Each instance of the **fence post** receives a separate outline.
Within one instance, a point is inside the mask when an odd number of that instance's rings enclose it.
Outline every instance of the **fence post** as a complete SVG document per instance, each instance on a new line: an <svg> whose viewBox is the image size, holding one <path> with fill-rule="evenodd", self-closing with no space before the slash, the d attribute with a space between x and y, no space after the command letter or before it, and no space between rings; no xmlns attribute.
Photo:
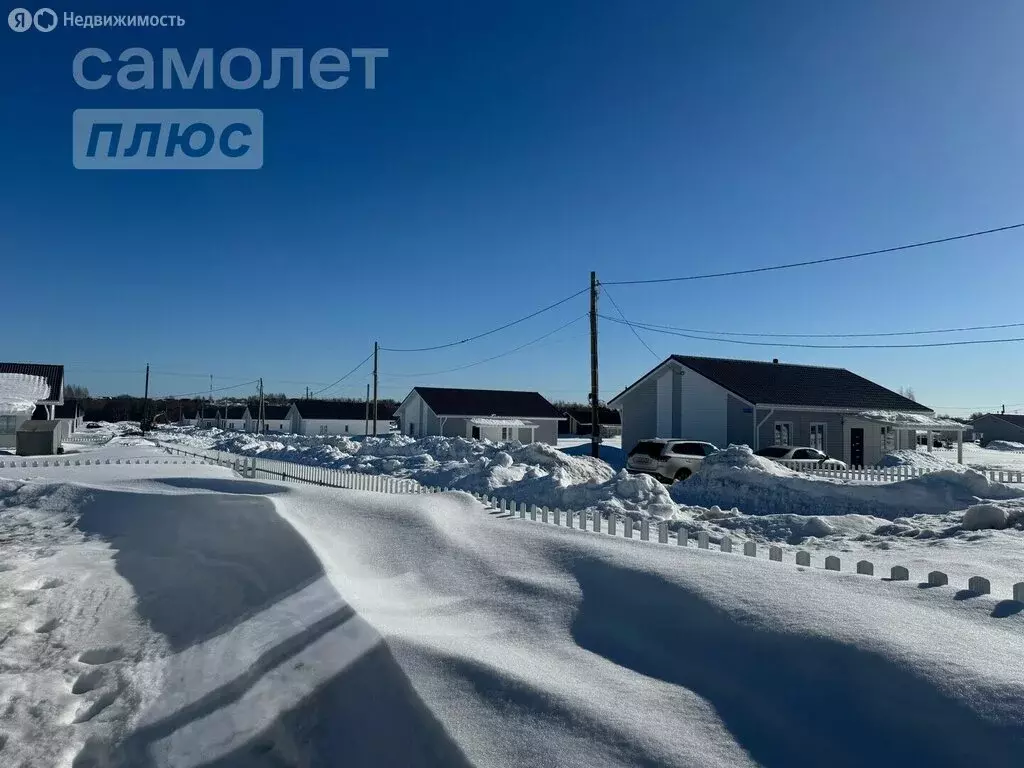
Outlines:
<svg viewBox="0 0 1024 768"><path fill-rule="evenodd" d="M744 542L744 556L756 557L757 553L757 546L755 542L751 541Z"/></svg>
<svg viewBox="0 0 1024 768"><path fill-rule="evenodd" d="M1020 603L1024 603L1024 582L1018 582L1013 585L1013 599Z"/></svg>
<svg viewBox="0 0 1024 768"><path fill-rule="evenodd" d="M943 586L948 585L948 577L946 573L939 571L933 571L928 574L927 583L932 586Z"/></svg>
<svg viewBox="0 0 1024 768"><path fill-rule="evenodd" d="M586 510L581 510L579 513L579 530L586 530L587 516Z"/></svg>
<svg viewBox="0 0 1024 768"><path fill-rule="evenodd" d="M624 520L624 533L626 538L632 539L634 536L634 525L635 523L632 517L626 516Z"/></svg>
<svg viewBox="0 0 1024 768"><path fill-rule="evenodd" d="M541 520L544 524L549 522L549 512L548 507L542 505L541 510Z"/></svg>
<svg viewBox="0 0 1024 768"><path fill-rule="evenodd" d="M811 567L811 556L809 552L801 550L796 553L796 564L800 566Z"/></svg>
<svg viewBox="0 0 1024 768"><path fill-rule="evenodd" d="M893 566L891 569L890 580L895 581L905 581L909 580L909 572L907 568L903 566Z"/></svg>
<svg viewBox="0 0 1024 768"><path fill-rule="evenodd" d="M566 514L565 521L566 527L571 529L574 528L574 511L570 509L566 510Z"/></svg>
<svg viewBox="0 0 1024 768"><path fill-rule="evenodd" d="M866 560L862 560L857 563L856 568L857 574L866 575L874 575L874 567L872 562Z"/></svg>
<svg viewBox="0 0 1024 768"><path fill-rule="evenodd" d="M537 521L537 504L529 504L530 520Z"/></svg>
<svg viewBox="0 0 1024 768"><path fill-rule="evenodd" d="M616 535L616 513L610 513L608 517L607 531L609 535L614 536Z"/></svg>
<svg viewBox="0 0 1024 768"><path fill-rule="evenodd" d="M703 549L709 549L709 545L710 541L709 534L705 531L699 531L697 536L698 540L698 548Z"/></svg>
<svg viewBox="0 0 1024 768"><path fill-rule="evenodd" d="M553 518L553 524L558 527L561 523L561 512L560 508L556 507L553 513L554 517Z"/></svg>
<svg viewBox="0 0 1024 768"><path fill-rule="evenodd" d="M649 520L645 518L646 519L641 520L640 531L640 536L641 540L647 541L650 537Z"/></svg>
<svg viewBox="0 0 1024 768"><path fill-rule="evenodd" d="M769 549L769 559L773 561L780 562L782 561L783 551L781 547L775 545L771 545Z"/></svg>
<svg viewBox="0 0 1024 768"><path fill-rule="evenodd" d="M989 580L980 576L973 576L968 581L968 588L970 591L980 595L983 594L991 594L991 585Z"/></svg>
<svg viewBox="0 0 1024 768"><path fill-rule="evenodd" d="M667 521L662 521L658 523L658 539L659 543L666 544L668 543L668 525Z"/></svg>
<svg viewBox="0 0 1024 768"><path fill-rule="evenodd" d="M720 551L729 553L732 552L732 539L728 536L723 536L720 542Z"/></svg>
<svg viewBox="0 0 1024 768"><path fill-rule="evenodd" d="M592 522L593 532L601 532L601 516L599 511L595 508L592 514Z"/></svg>
<svg viewBox="0 0 1024 768"><path fill-rule="evenodd" d="M684 547L688 546L688 530L680 526L676 533L677 542L677 546L681 546Z"/></svg>
<svg viewBox="0 0 1024 768"><path fill-rule="evenodd" d="M841 569L841 562L839 557L835 556L829 556L825 558L825 570L840 571Z"/></svg>

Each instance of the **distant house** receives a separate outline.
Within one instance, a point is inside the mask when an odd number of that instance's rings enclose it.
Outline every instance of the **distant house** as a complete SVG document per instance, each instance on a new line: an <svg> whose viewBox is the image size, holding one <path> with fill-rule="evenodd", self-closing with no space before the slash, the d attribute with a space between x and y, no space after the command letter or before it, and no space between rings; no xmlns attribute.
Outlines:
<svg viewBox="0 0 1024 768"><path fill-rule="evenodd" d="M295 401L290 405L289 418L292 432L305 435L362 435L367 434L365 402L352 401L305 399ZM388 434L392 431L394 414L394 408L378 403L377 422L377 435ZM373 432L373 416L371 403L369 433Z"/></svg>
<svg viewBox="0 0 1024 768"><path fill-rule="evenodd" d="M290 432L292 427L289 413L291 409L290 405L264 404L264 412L265 432L282 433ZM259 428L259 406L250 404L247 411L248 415L245 430L249 432L257 432Z"/></svg>
<svg viewBox="0 0 1024 768"><path fill-rule="evenodd" d="M980 434L982 447L986 445L993 440L1007 441L1020 443L1024 443L1024 415L1004 414L986 414L973 420L974 434Z"/></svg>
<svg viewBox="0 0 1024 768"><path fill-rule="evenodd" d="M194 426L198 425L200 418L200 410L190 412L182 411L182 415L178 423L183 426Z"/></svg>
<svg viewBox="0 0 1024 768"><path fill-rule="evenodd" d="M622 447L628 451L642 438L672 437L706 441L723 447L729 444L746 444L755 449L772 445L810 446L855 466L874 464L887 452L902 448L917 448L916 430L949 430L959 434L963 425L938 419L931 409L845 369L768 362L672 355L608 402L622 415Z"/></svg>
<svg viewBox="0 0 1024 768"><path fill-rule="evenodd" d="M221 410L215 406L202 406L199 411L198 418L198 426L204 428L219 427L221 424Z"/></svg>
<svg viewBox="0 0 1024 768"><path fill-rule="evenodd" d="M244 431L246 428L248 408L244 405L229 405L224 407L221 413L221 427L227 430Z"/></svg>
<svg viewBox="0 0 1024 768"><path fill-rule="evenodd" d="M18 429L23 422L31 420L36 407L41 407L41 418L55 420L55 409L63 403L64 365L28 363L0 363L0 449L15 449Z"/></svg>
<svg viewBox="0 0 1024 768"><path fill-rule="evenodd" d="M396 414L404 434L417 437L428 435L456 436L497 441L543 442L557 445L558 423L564 414L537 392L426 387L415 387L400 405Z"/></svg>
<svg viewBox="0 0 1024 768"><path fill-rule="evenodd" d="M70 399L55 408L55 418L62 423L62 439L77 431L83 426L84 420L84 410L77 399Z"/></svg>
<svg viewBox="0 0 1024 768"><path fill-rule="evenodd" d="M590 408L571 408L564 412L564 428L559 427L562 434L582 436L592 434L592 414ZM601 406L599 410L599 416L600 432L602 436L613 436L621 434L621 414L617 410Z"/></svg>

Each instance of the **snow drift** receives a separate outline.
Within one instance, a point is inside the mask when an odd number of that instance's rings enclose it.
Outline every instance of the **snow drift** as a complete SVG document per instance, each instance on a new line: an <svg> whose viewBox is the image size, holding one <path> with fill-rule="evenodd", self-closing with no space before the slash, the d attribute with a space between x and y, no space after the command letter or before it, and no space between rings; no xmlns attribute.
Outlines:
<svg viewBox="0 0 1024 768"><path fill-rule="evenodd" d="M687 481L672 486L671 497L679 503L707 506L713 504L736 506L746 514L759 515L791 514L808 516L865 515L890 519L916 514L938 514L966 508L981 501L1022 498L1024 491L991 481L983 474L970 470L959 471L945 470L898 482L883 484L859 484L848 481L807 476L756 455L746 446L731 446L708 457L699 471Z"/></svg>

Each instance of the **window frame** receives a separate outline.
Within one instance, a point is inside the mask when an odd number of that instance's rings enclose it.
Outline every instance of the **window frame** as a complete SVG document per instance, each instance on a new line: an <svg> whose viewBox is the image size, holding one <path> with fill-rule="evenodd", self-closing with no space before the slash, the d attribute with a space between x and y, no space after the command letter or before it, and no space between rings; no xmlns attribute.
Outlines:
<svg viewBox="0 0 1024 768"><path fill-rule="evenodd" d="M775 440L772 445L778 446L793 447L793 421L774 421L774 434ZM787 442L781 442L782 426L786 426L786 438Z"/></svg>
<svg viewBox="0 0 1024 768"><path fill-rule="evenodd" d="M827 455L827 422L811 422L809 425L809 447L816 449ZM815 428L817 428L817 437L820 444L815 446Z"/></svg>

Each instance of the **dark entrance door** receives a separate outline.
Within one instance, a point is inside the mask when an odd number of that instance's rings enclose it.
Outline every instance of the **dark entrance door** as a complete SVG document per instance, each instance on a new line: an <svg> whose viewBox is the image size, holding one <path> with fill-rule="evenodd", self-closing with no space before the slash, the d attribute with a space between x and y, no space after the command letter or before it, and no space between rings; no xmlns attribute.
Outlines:
<svg viewBox="0 0 1024 768"><path fill-rule="evenodd" d="M851 467L862 467L864 463L864 428L851 428Z"/></svg>
<svg viewBox="0 0 1024 768"><path fill-rule="evenodd" d="M480 439L480 427L473 425L471 434L473 439Z"/></svg>

